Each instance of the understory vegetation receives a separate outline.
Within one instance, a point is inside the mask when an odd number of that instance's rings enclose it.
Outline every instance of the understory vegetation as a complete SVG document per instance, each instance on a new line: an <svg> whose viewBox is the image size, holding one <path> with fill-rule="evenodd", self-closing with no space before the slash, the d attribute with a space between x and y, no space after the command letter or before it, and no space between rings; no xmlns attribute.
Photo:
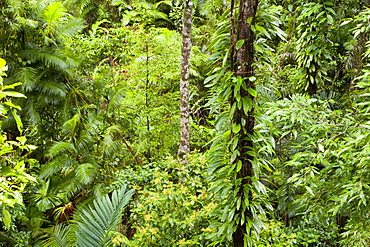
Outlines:
<svg viewBox="0 0 370 247"><path fill-rule="evenodd" d="M218 246L277 246L370 246L370 45L369 40L370 4L363 0L284 0L280 1L268 0L163 0L2 0L0 4L0 124L0 246L66 247L71 246ZM190 152L179 156L182 122L180 83L184 53L182 38L187 7L192 7L191 47L188 108L190 128Z"/></svg>

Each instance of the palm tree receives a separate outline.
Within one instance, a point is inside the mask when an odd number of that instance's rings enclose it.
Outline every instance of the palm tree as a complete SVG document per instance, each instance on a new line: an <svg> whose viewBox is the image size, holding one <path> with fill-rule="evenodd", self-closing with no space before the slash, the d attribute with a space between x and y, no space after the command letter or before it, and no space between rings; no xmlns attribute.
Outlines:
<svg viewBox="0 0 370 247"><path fill-rule="evenodd" d="M4 13L7 17L1 27L3 35L0 40L3 46L2 54L9 64L9 77L4 81L8 84L16 82L22 82L21 90L28 98L17 102L23 108L22 115L28 120L25 125L30 126L45 137L56 139L56 130L60 123L60 111L65 105L74 88L70 82L73 77L72 69L78 65L78 57L68 53L64 45L65 41L73 36L84 27L83 20L71 16L61 2L49 0L31 1L12 0L0 5L0 12ZM12 119L3 122L3 126L10 129L14 126Z"/></svg>

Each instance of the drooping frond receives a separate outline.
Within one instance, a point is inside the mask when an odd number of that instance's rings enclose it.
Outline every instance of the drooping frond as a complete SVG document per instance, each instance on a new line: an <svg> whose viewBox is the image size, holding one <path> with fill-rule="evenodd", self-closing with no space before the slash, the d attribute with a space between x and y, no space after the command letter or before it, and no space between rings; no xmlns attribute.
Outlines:
<svg viewBox="0 0 370 247"><path fill-rule="evenodd" d="M95 141L94 136L86 135L80 135L78 139L76 144L77 148L83 152L85 152L92 149L90 148L93 148L94 144Z"/></svg>
<svg viewBox="0 0 370 247"><path fill-rule="evenodd" d="M75 130L77 125L80 121L80 116L79 114L75 114L71 119L67 121L63 124L63 129L62 127L63 132L68 133L69 133L73 138L75 134Z"/></svg>
<svg viewBox="0 0 370 247"><path fill-rule="evenodd" d="M37 16L44 11L46 7L50 5L52 3L56 1L57 0L39 0L32 6L34 11L32 12L36 14Z"/></svg>
<svg viewBox="0 0 370 247"><path fill-rule="evenodd" d="M31 91L34 88L37 81L39 71L37 69L30 67L26 67L22 68L19 68L17 71L16 75L15 75L17 80L21 83L22 83L22 88L27 92Z"/></svg>
<svg viewBox="0 0 370 247"><path fill-rule="evenodd" d="M109 105L108 107L109 111L114 111L115 109L119 109L119 108L122 104L123 100L125 96L125 91L122 87L121 89L119 89L112 94L110 98Z"/></svg>
<svg viewBox="0 0 370 247"><path fill-rule="evenodd" d="M53 2L47 6L43 12L43 16L45 21L47 24L47 28L51 28L59 22L65 20L66 16L68 16L68 14L62 2Z"/></svg>
<svg viewBox="0 0 370 247"><path fill-rule="evenodd" d="M57 142L54 144L49 148L47 156L51 158L53 158L59 155L63 154L68 153L72 155L76 153L76 150L73 144L72 143L64 142L60 141L62 142Z"/></svg>
<svg viewBox="0 0 370 247"><path fill-rule="evenodd" d="M23 107L24 111L25 114L29 122L30 122L36 125L36 124L40 123L41 119L39 112L37 110L33 100L27 100L25 106Z"/></svg>
<svg viewBox="0 0 370 247"><path fill-rule="evenodd" d="M125 185L120 189L113 192L111 198L107 195L94 200L93 205L85 209L79 211L77 225L78 223L78 230L76 234L77 238L77 246L80 247L103 246L108 246L112 231L114 231L120 220L124 209L133 195L134 193L134 189L127 191L127 185Z"/></svg>
<svg viewBox="0 0 370 247"><path fill-rule="evenodd" d="M72 157L68 156L63 156L53 159L54 160L48 162L41 167L39 178L42 179L53 176L54 175L58 173L62 170L64 170L68 169L74 165L75 164L75 160Z"/></svg>
<svg viewBox="0 0 370 247"><path fill-rule="evenodd" d="M57 82L54 82L50 80L46 81L44 81L42 87L42 92L43 92L45 96L49 96L54 98L57 97L65 97L66 95L66 90L67 90L65 85Z"/></svg>
<svg viewBox="0 0 370 247"><path fill-rule="evenodd" d="M26 60L29 60L37 62L42 62L46 67L50 67L63 71L68 69L71 68L71 64L67 63L66 58L65 60L65 55L55 49L51 49L43 48L45 49L35 48L30 48L22 51L19 55Z"/></svg>
<svg viewBox="0 0 370 247"><path fill-rule="evenodd" d="M87 163L86 163L78 165L75 169L75 174L78 181L83 184L88 184L93 181L95 173L96 173L96 168L93 164Z"/></svg>
<svg viewBox="0 0 370 247"><path fill-rule="evenodd" d="M59 39L63 39L67 37L70 38L74 36L85 27L84 22L82 19L78 18L72 18L67 21L62 25L60 25L57 29L57 34Z"/></svg>
<svg viewBox="0 0 370 247"><path fill-rule="evenodd" d="M122 148L122 143L120 140L120 136L122 131L119 125L114 125L109 127L104 131L104 136L102 148L103 152L105 156L110 157L114 155L115 154L119 153Z"/></svg>

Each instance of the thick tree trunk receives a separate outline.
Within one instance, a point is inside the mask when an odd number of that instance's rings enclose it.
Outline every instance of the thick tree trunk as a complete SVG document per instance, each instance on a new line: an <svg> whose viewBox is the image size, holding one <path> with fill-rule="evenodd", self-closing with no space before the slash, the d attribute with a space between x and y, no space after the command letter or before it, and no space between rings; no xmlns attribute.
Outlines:
<svg viewBox="0 0 370 247"><path fill-rule="evenodd" d="M253 97L246 89L250 88L255 89L255 84L248 78L254 76L253 64L254 62L254 34L251 28L251 26L256 15L258 0L240 0L239 14L236 26L236 42L244 40L243 44L239 50L234 51L234 57L232 60L236 62L232 67L236 76L242 78L245 86L241 86L240 93L241 98L250 98L253 102ZM233 121L237 124L240 124L244 130L239 132L239 139L238 148L240 155L234 162L242 161L242 166L240 170L237 174L237 178L242 178L242 183L238 192L238 196L242 198L242 200L251 201L252 193L250 191L246 194L243 188L252 182L251 178L253 175L253 169L251 161L254 157L247 153L253 149L253 143L251 137L253 136L254 130L255 119L253 115L254 111L253 107L249 112L244 112L243 107L240 109L236 110ZM246 228L245 222L242 224L239 222L236 230L233 235L233 247L244 247L244 235L249 233ZM252 214L247 208L244 212L246 218L252 218ZM242 208L240 208L238 213L242 213Z"/></svg>
<svg viewBox="0 0 370 247"><path fill-rule="evenodd" d="M182 30L183 37L182 50L181 69L180 92L180 105L181 137L180 144L178 152L180 158L184 164L188 164L187 158L187 154L190 150L190 136L189 113L189 86L190 64L190 56L192 43L191 42L192 13L192 4L191 0L185 0L184 3L183 26L183 32Z"/></svg>

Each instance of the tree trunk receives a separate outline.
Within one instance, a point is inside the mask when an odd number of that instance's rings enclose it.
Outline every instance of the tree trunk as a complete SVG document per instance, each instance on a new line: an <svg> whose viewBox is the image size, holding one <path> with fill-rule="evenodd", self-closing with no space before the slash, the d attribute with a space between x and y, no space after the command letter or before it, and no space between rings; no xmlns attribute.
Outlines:
<svg viewBox="0 0 370 247"><path fill-rule="evenodd" d="M234 56L231 60L236 62L232 66L235 76L243 78L243 85L240 89L240 94L241 98L249 98L253 101L253 97L246 89L250 88L254 90L255 86L252 80L248 79L254 76L253 62L254 64L254 34L251 28L251 26L256 15L258 0L241 0L239 7L239 14L236 25L237 30L236 31L236 43L244 41L244 42L240 49L233 51ZM253 106L247 113L241 106L241 109L237 109L234 116L233 121L236 124L240 124L243 130L238 133L239 141L237 147L240 154L238 158L233 162L237 163L241 161L242 165L241 169L237 172L237 179L241 178L242 182L237 195L245 201L252 201L252 193L250 189L246 194L244 188L252 183L253 169L251 161L253 160L253 156L247 153L253 150L253 142L251 138L254 133L254 123L255 125L254 110ZM239 221L236 231L233 234L233 247L244 247L244 235L251 233L246 227L246 223L241 224ZM243 213L246 219L252 219L252 213L248 208L243 211L241 206L236 214ZM234 98L231 103L233 104L236 99ZM232 45L236 48L236 44Z"/></svg>
<svg viewBox="0 0 370 247"><path fill-rule="evenodd" d="M181 135L180 144L178 152L180 158L183 164L188 164L187 155L190 150L190 136L189 113L189 86L190 64L190 56L192 43L191 42L192 13L192 4L191 0L185 0L184 3L183 26L183 30L182 33L183 37L182 50L181 69L180 92L180 107Z"/></svg>

